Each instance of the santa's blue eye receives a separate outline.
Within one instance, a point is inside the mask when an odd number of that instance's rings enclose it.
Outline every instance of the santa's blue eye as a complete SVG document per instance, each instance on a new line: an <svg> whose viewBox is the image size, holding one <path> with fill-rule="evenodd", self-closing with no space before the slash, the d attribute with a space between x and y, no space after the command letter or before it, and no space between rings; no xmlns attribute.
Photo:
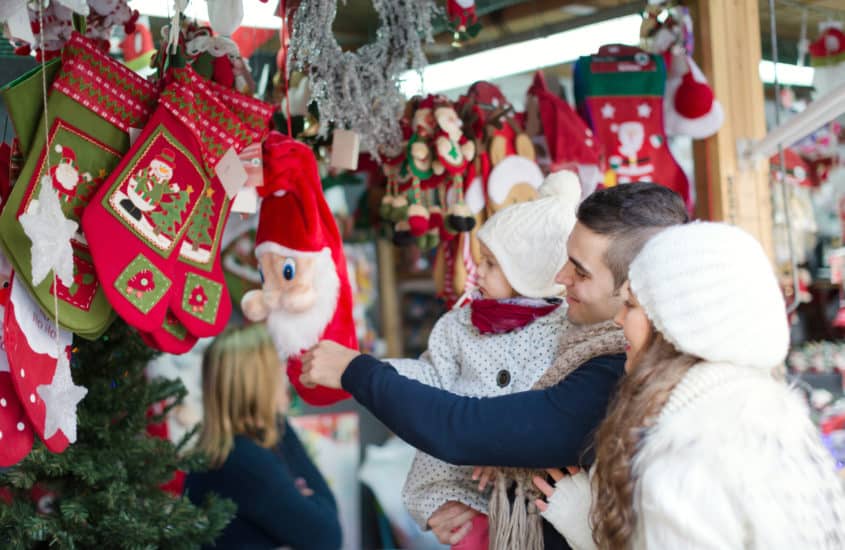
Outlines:
<svg viewBox="0 0 845 550"><path fill-rule="evenodd" d="M289 258L284 261L283 267L283 276L285 280L290 281L294 279L296 272L296 268L295 261Z"/></svg>
<svg viewBox="0 0 845 550"><path fill-rule="evenodd" d="M260 278L260 283L263 285L265 281L264 276L263 270L259 265L258 269L258 273Z"/></svg>

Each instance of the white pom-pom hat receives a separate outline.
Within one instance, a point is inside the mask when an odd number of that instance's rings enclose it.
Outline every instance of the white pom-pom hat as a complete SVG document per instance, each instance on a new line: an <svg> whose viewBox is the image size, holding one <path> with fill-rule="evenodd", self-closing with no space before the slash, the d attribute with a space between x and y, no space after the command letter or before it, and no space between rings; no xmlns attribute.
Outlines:
<svg viewBox="0 0 845 550"><path fill-rule="evenodd" d="M478 239L488 247L501 267L510 286L521 296L536 298L560 296L565 288L553 281L567 259L566 243L576 220L575 214L581 198L581 186L577 175L568 171L561 171L549 175L539 190L540 198L535 200L512 205L498 212L485 223L478 232Z"/></svg>

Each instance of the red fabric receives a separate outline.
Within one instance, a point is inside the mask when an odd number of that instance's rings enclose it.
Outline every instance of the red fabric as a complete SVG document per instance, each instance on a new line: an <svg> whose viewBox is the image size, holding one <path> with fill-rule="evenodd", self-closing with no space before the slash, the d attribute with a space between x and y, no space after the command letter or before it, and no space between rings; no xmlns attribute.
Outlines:
<svg viewBox="0 0 845 550"><path fill-rule="evenodd" d="M284 196L266 196L260 209L256 240L256 245L266 242L272 242L296 251L311 252L329 248L340 283L337 307L321 338L331 340L350 348L357 349L358 345L352 313L352 294L342 240L334 218L323 194L316 160L311 150L305 145L277 132L271 132L264 145L265 185L259 190L266 195L282 190L287 191ZM297 356L289 359L287 371L291 382L303 400L313 405L328 405L350 396L346 392L323 387L307 388L299 380L303 368Z"/></svg>
<svg viewBox="0 0 845 550"><path fill-rule="evenodd" d="M527 93L536 97L538 101L543 132L545 137L551 162L551 171L562 169L573 164L592 165L599 165L599 148L592 132L566 101L549 91L542 72L538 71L530 88Z"/></svg>
<svg viewBox="0 0 845 550"><path fill-rule="evenodd" d="M241 55L244 59L248 59L257 49L276 35L277 31L270 29L241 26L234 31L231 36L232 40L237 44Z"/></svg>
<svg viewBox="0 0 845 550"><path fill-rule="evenodd" d="M23 453L22 459L28 453L33 441L33 430L37 433L50 451L56 453L62 453L70 443L62 430L56 431L51 437L45 438L44 433L46 414L46 405L37 392L37 386L51 383L58 360L45 353L36 352L30 345L26 335L18 321L17 315L32 315L33 311L16 313L14 303L10 300L5 309L3 325L3 341L8 360L10 373L18 403L26 414L26 419L16 414L18 420L13 423L14 430L5 427L12 417L4 417L0 422L0 427L3 431L2 446L14 446L16 449L8 449L9 455ZM7 407L10 413L14 410L15 401L7 398ZM18 430L18 422L24 423L24 430ZM13 279L11 285L19 284L17 279ZM0 389L0 393L7 393L7 389ZM39 307L32 303L33 308Z"/></svg>
<svg viewBox="0 0 845 550"><path fill-rule="evenodd" d="M478 514L472 520L472 526L469 532L457 543L451 546L452 550L485 550L489 548L489 520L487 515L483 514Z"/></svg>
<svg viewBox="0 0 845 550"><path fill-rule="evenodd" d="M470 305L471 311L471 321L481 334L503 334L522 328L536 320L549 314L556 310L561 304L555 304L531 306L489 299L473 300Z"/></svg>

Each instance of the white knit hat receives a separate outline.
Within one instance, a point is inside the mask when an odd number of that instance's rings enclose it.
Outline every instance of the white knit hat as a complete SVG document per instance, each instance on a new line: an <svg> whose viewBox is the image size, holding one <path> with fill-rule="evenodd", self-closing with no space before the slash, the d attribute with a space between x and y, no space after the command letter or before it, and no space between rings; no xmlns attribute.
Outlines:
<svg viewBox="0 0 845 550"><path fill-rule="evenodd" d="M631 264L629 274L630 288L656 329L680 351L714 362L728 362L739 365L762 368L772 368L783 362L788 351L789 334L784 300L770 262L759 243L750 235L741 229L722 223L697 222L668 228L651 239Z"/></svg>
<svg viewBox="0 0 845 550"><path fill-rule="evenodd" d="M478 232L478 239L488 247L501 267L510 286L521 296L537 298L561 295L565 287L554 282L554 278L567 259L566 242L576 219L575 214L580 201L581 187L577 175L568 171L560 171L548 176L540 189L540 198L532 201L515 204L498 212L485 223Z"/></svg>

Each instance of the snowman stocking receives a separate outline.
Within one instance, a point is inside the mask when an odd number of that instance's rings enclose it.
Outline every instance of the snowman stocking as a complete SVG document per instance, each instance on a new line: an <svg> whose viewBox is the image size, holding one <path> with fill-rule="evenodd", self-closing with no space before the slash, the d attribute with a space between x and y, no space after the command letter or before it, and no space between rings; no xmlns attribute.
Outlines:
<svg viewBox="0 0 845 550"><path fill-rule="evenodd" d="M211 177L211 186L200 197L179 248L174 276L174 290L171 296L170 308L173 315L192 336L207 337L216 335L225 327L231 312L231 300L227 289L219 251L222 234L231 206L231 201L227 190L218 177ZM273 111L272 106L210 82L204 81L194 73L186 73L191 77L190 84L195 92L195 101L202 111L221 113L229 112L231 127L239 130L232 134L235 139L231 145L238 152L252 143L258 143L267 135ZM166 324L163 328L169 336L178 336L169 331ZM169 328L176 328L172 323Z"/></svg>
<svg viewBox="0 0 845 550"><path fill-rule="evenodd" d="M93 338L102 333L113 318L112 310L95 274L86 238L79 232L72 241L74 256L74 281L69 288L60 282L55 289L50 276L36 286L32 283L31 244L19 220L37 198L42 181L50 181L58 193L65 216L77 222L102 182L118 163L129 147L129 130L144 125L152 111L151 106L157 96L155 88L148 82L98 50L86 39L76 33L64 49L61 69L52 84L47 109L49 133L45 136L43 115L29 135L28 155L18 180L0 217L0 243L18 275L18 282L27 286L43 310L53 312L54 293L59 299L59 318L64 327L86 337ZM25 78L24 83L33 84Z"/></svg>
<svg viewBox="0 0 845 550"><path fill-rule="evenodd" d="M224 107L210 113L206 103L184 82L190 78L179 75L192 72L190 68L173 69L170 74L171 81L162 92L157 109L139 137L113 173L101 187L82 219L82 226L90 247L97 273L109 302L129 324L145 332L157 331L164 322L174 285L176 255L193 217L198 214L206 216L211 226L215 203L208 207L207 200L213 197L213 168L227 150L244 132ZM201 125L205 130L198 140L196 128ZM222 289L218 289L217 297L222 297Z"/></svg>
<svg viewBox="0 0 845 550"><path fill-rule="evenodd" d="M663 97L666 73L662 58L629 46L603 46L596 55L579 58L575 70L575 93L579 109L593 130L604 152L609 171L609 184L645 181L661 184L677 192L690 205L689 182L668 148L663 121Z"/></svg>

